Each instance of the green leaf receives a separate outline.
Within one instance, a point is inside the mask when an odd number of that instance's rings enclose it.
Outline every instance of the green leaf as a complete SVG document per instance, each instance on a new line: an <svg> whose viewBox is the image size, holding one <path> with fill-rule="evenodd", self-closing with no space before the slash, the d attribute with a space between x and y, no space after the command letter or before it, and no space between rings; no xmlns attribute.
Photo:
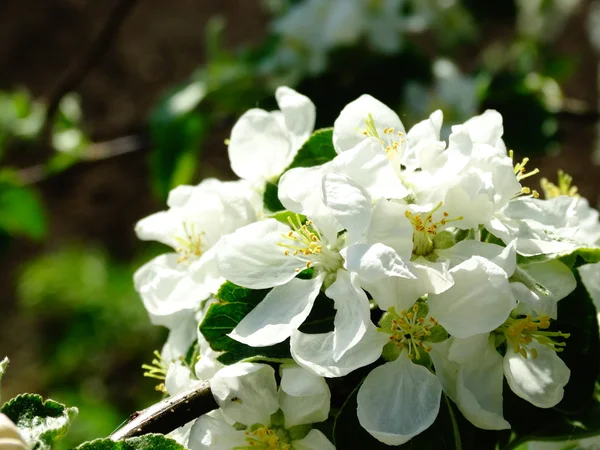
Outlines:
<svg viewBox="0 0 600 450"><path fill-rule="evenodd" d="M95 440L81 444L74 450L162 450L185 450L185 447L175 441L160 434L147 434L142 436L127 439L123 441L113 441L107 438Z"/></svg>
<svg viewBox="0 0 600 450"><path fill-rule="evenodd" d="M426 450L458 450L462 448L457 416L458 412L450 401L444 396L441 401L439 414L434 423L426 430L403 445L392 447L397 449ZM359 423L357 415L357 396L361 384L359 384L350 395L342 407L336 419L334 427L335 446L340 449L356 448L374 450L382 450L392 448L372 437Z"/></svg>
<svg viewBox="0 0 600 450"><path fill-rule="evenodd" d="M21 394L4 404L1 410L9 419L15 423L25 440L31 445L33 450L39 450L50 449L54 441L60 438L67 432L71 422L78 413L77 408L72 407L68 408L64 405L52 400L48 400L44 401L42 397L36 394Z"/></svg>
<svg viewBox="0 0 600 450"><path fill-rule="evenodd" d="M220 301L211 305L199 327L200 331L207 340L213 350L223 352L217 359L224 364L231 364L243 360L257 361L262 360L282 360L290 358L288 340L273 346L265 347L251 347L236 341L227 336L237 325L268 293L270 289L258 290L252 290L238 286L230 282L226 282L220 287L217 297Z"/></svg>
<svg viewBox="0 0 600 450"><path fill-rule="evenodd" d="M278 185L270 182L267 182L263 196L263 202L265 209L274 212L282 211L286 209L285 208L280 201L278 197Z"/></svg>
<svg viewBox="0 0 600 450"><path fill-rule="evenodd" d="M600 247L583 247L575 250L570 253L558 255L559 259L565 264L569 267L573 269L581 266L585 264L588 264L600 262Z"/></svg>
<svg viewBox="0 0 600 450"><path fill-rule="evenodd" d="M46 232L46 222L43 209L41 204L33 190L29 188L12 185L5 183L0 183L0 228L10 235L19 235L28 237L34 239L39 239L43 237Z"/></svg>
<svg viewBox="0 0 600 450"><path fill-rule="evenodd" d="M315 131L312 135L300 149L290 165L286 170L298 167L310 167L323 164L332 160L336 155L332 140L333 132L333 128L326 128Z"/></svg>

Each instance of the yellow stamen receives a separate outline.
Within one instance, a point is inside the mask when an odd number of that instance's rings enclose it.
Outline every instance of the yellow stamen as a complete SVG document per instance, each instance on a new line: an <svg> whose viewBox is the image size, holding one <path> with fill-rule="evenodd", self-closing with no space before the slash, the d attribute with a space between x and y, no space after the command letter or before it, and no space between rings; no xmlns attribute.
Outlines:
<svg viewBox="0 0 600 450"><path fill-rule="evenodd" d="M177 236L173 237L181 246L175 250L180 254L180 256L177 261L179 263L190 262L190 261L199 257L203 254L203 240L204 232L196 232L194 223L193 222L188 225L188 223L184 222L183 227L185 234L184 238Z"/></svg>
<svg viewBox="0 0 600 450"><path fill-rule="evenodd" d="M567 343L560 341L556 341L556 338L568 338L571 334L559 332L541 331L550 327L550 316L540 316L534 319L529 315L522 318L510 318L496 330L504 335L508 344L512 347L513 351L520 354L526 359L529 354L534 360L537 356L537 350L534 348L530 349L528 346L535 340L539 344L546 346L557 352L562 352Z"/></svg>
<svg viewBox="0 0 600 450"><path fill-rule="evenodd" d="M573 179L570 175L559 169L558 174L558 185L555 185L546 178L540 179L540 184L543 192L546 199L554 198L563 195L575 198L580 197L577 186L572 185Z"/></svg>

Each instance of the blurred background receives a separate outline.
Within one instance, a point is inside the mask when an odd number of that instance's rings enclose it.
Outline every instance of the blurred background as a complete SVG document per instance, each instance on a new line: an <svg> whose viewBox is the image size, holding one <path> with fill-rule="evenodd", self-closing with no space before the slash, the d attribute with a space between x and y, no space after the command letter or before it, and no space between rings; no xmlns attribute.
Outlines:
<svg viewBox="0 0 600 450"><path fill-rule="evenodd" d="M573 176L578 189L594 206L600 202L600 0L219 0L102 0L6 0L0 3L0 357L7 355L12 361L2 385L4 400L22 392L35 392L80 408L80 414L62 448L111 433L130 414L162 398L152 379L143 378L141 365L150 362L165 340L167 331L151 325L133 287L132 276L137 267L164 250L157 244L138 242L133 231L136 220L164 208L168 190L179 184L195 184L207 176L232 179L224 142L237 118L250 107L276 108L272 94L278 85L288 85L309 96L317 106L317 128L331 126L342 106L367 92L397 110L407 128L440 107L445 115L445 129L491 107L504 115L506 145L553 181L560 167Z"/></svg>

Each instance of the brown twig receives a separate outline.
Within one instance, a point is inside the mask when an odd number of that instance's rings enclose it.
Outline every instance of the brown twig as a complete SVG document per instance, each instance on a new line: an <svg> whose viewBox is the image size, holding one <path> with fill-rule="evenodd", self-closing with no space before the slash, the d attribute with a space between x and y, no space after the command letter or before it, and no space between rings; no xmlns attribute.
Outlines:
<svg viewBox="0 0 600 450"><path fill-rule="evenodd" d="M70 92L75 90L85 78L94 66L99 62L109 49L120 28L138 0L120 0L110 13L106 23L83 57L72 64L59 79L54 87L46 97L48 100L48 108L44 124L41 135L43 142L47 144L50 142L52 127L60 102L65 95Z"/></svg>
<svg viewBox="0 0 600 450"><path fill-rule="evenodd" d="M124 136L108 141L95 143L91 143L89 146L78 153L78 158L82 161L97 161L114 157L140 150L148 147L148 141L146 135L142 133L141 134ZM30 185L38 183L53 175L53 173L49 172L45 164L38 164L18 170L19 179L22 185Z"/></svg>
<svg viewBox="0 0 600 450"><path fill-rule="evenodd" d="M110 435L110 440L117 441L149 433L159 433L166 434L211 411L218 408L210 390L208 381L205 381L196 387L164 400L138 413L134 413L124 425Z"/></svg>

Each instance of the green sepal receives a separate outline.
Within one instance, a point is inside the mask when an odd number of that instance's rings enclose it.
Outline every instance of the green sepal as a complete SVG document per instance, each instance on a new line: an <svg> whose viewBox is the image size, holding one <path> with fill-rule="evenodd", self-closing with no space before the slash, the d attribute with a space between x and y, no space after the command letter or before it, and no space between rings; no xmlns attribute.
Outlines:
<svg viewBox="0 0 600 450"><path fill-rule="evenodd" d="M423 339L424 341L434 343L439 343L448 340L449 336L446 330L440 325L437 325L429 329L431 334Z"/></svg>
<svg viewBox="0 0 600 450"><path fill-rule="evenodd" d="M288 433L292 441L296 441L305 438L312 429L313 428L311 424L304 424L302 425L298 425L287 429L287 433Z"/></svg>
<svg viewBox="0 0 600 450"><path fill-rule="evenodd" d="M433 240L434 248L437 249L446 249L451 247L455 245L457 241L455 235L447 230L444 230L436 234Z"/></svg>
<svg viewBox="0 0 600 450"><path fill-rule="evenodd" d="M248 428L247 425L244 424L239 422L235 422L232 426L233 426L233 428L239 431L243 431L247 429Z"/></svg>
<svg viewBox="0 0 600 450"><path fill-rule="evenodd" d="M285 424L285 419L283 411L279 408L275 413L271 414L270 420L270 424L271 428L284 428Z"/></svg>
<svg viewBox="0 0 600 450"><path fill-rule="evenodd" d="M385 360L390 362L396 360L400 355L402 351L396 344L396 342L389 342L384 345L381 357Z"/></svg>
<svg viewBox="0 0 600 450"><path fill-rule="evenodd" d="M291 219L296 224L298 220L303 225L306 221L306 216L299 214L297 214L287 210L283 210L272 214L267 217L273 218L286 225L286 226L290 225L288 219Z"/></svg>

